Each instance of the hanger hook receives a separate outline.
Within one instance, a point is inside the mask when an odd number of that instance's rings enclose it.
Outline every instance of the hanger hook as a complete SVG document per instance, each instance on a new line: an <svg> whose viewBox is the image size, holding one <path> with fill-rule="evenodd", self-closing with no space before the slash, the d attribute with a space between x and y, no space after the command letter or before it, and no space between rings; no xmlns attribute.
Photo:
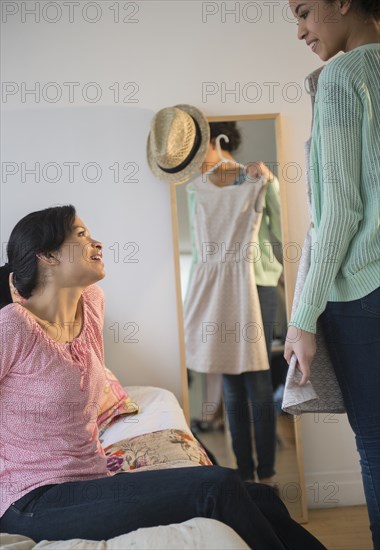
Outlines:
<svg viewBox="0 0 380 550"><path fill-rule="evenodd" d="M216 148L219 155L220 159L224 159L222 152L220 143L221 139L224 139L227 143L229 142L229 138L225 134L221 134L217 136L216 141Z"/></svg>

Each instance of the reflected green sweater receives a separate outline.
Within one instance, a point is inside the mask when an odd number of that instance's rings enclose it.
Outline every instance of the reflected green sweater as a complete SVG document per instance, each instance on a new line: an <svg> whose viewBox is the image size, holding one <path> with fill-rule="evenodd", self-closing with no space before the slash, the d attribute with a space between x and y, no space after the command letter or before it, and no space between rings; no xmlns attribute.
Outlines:
<svg viewBox="0 0 380 550"><path fill-rule="evenodd" d="M315 334L317 319L326 308L327 302L350 301L362 298L380 286L380 233L379 229L380 211L380 44L369 44L355 49L333 60L322 70L318 83L318 89L315 100L310 158L311 203L312 207L312 244L311 263L297 310L290 324Z"/></svg>
<svg viewBox="0 0 380 550"><path fill-rule="evenodd" d="M280 205L280 187L278 179L275 177L268 184L263 203L263 208L262 219L258 235L258 242L260 250L260 256L254 263L254 268L256 285L277 287L280 276L282 272L282 264L277 260L282 258L281 210ZM243 181L239 181L234 184L239 184Z"/></svg>

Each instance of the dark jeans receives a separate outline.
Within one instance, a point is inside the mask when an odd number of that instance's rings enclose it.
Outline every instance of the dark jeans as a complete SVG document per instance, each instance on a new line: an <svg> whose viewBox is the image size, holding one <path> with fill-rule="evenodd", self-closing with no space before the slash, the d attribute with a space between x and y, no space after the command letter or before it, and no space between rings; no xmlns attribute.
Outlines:
<svg viewBox="0 0 380 550"><path fill-rule="evenodd" d="M278 301L277 287L262 286L258 284L257 288L260 304L265 339L268 356L269 364L271 363L271 348L276 318L277 303Z"/></svg>
<svg viewBox="0 0 380 550"><path fill-rule="evenodd" d="M357 449L359 453L364 488L375 550L380 550L380 288L361 299L349 302L329 302L321 318L322 326L331 358L342 393L350 424L355 434Z"/></svg>
<svg viewBox="0 0 380 550"><path fill-rule="evenodd" d="M182 522L195 517L204 517L216 519L230 526L255 550L320 550L324 548L312 535L291 519L284 505L271 488L260 484L243 484L233 470L216 466L201 466L195 467L119 474L112 477L88 481L68 482L57 485L49 485L32 491L13 504L0 520L0 531L21 534L31 537L37 542L43 539L58 540L67 540L71 538L82 538L94 540L108 539L140 528Z"/></svg>
<svg viewBox="0 0 380 550"><path fill-rule="evenodd" d="M268 370L245 372L239 375L223 375L223 387L225 407L232 439L232 444L237 463L239 474L243 480L254 479L256 469L252 454L251 422L253 422L257 463L257 475L260 480L275 475L276 420L271 372ZM271 356L270 352L277 305L277 287L269 287L257 286L258 290L269 362Z"/></svg>

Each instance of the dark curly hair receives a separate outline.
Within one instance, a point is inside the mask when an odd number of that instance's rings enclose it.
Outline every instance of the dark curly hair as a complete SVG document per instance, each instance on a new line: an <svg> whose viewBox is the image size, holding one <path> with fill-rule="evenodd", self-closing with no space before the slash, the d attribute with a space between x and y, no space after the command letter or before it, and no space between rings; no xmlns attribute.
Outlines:
<svg viewBox="0 0 380 550"><path fill-rule="evenodd" d="M37 254L46 254L57 251L72 231L76 213L74 206L67 205L65 206L53 207L30 213L19 221L11 232L7 248L8 263L0 268L0 308L12 302L9 287L9 273L13 271L13 279L14 285L21 297L29 299L38 282L38 265Z"/></svg>
<svg viewBox="0 0 380 550"><path fill-rule="evenodd" d="M240 130L238 129L235 121L227 121L223 122L213 122L209 123L210 129L210 139L211 143L215 143L216 138L221 134L225 134L229 138L229 142L222 140L221 145L222 149L226 150L230 152L236 151L240 145L241 141L241 137Z"/></svg>

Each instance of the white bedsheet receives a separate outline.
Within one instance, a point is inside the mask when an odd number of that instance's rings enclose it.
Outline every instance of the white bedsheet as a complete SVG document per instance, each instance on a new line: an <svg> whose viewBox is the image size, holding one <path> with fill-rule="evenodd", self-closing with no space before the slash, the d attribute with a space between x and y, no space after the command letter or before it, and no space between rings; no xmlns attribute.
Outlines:
<svg viewBox="0 0 380 550"><path fill-rule="evenodd" d="M206 550L250 550L245 542L228 526L214 519L202 518L194 518L183 523L139 529L135 531L104 541L97 542L83 539L73 539L66 541L42 541L36 545L32 539L18 535L0 534L0 549L5 550L38 550L42 549L57 550L96 550L149 549L164 550L185 549L194 550L199 549Z"/></svg>
<svg viewBox="0 0 380 550"><path fill-rule="evenodd" d="M146 386L127 386L126 389L131 399L139 405L140 409L139 413L134 416L128 416L122 417L110 425L105 431L101 439L102 445L104 448L123 439L130 438L147 433L167 429L180 429L189 433L191 432L186 422L183 411L173 393L168 390L161 388Z"/></svg>

